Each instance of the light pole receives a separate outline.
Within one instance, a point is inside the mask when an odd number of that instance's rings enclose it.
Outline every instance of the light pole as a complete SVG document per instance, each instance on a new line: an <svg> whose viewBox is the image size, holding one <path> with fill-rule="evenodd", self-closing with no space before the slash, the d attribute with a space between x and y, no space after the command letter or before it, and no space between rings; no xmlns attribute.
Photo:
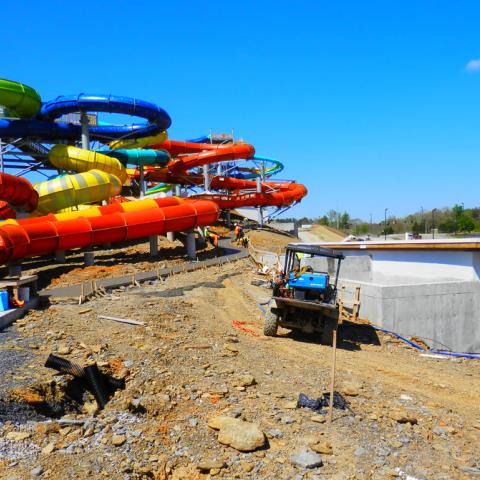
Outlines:
<svg viewBox="0 0 480 480"><path fill-rule="evenodd" d="M424 209L422 205L421 208L421 229L424 230L425 230L424 215ZM426 231L425 232L426 234Z"/></svg>
<svg viewBox="0 0 480 480"><path fill-rule="evenodd" d="M436 238L435 237L435 211L438 209L434 208L432 211L432 239Z"/></svg>
<svg viewBox="0 0 480 480"><path fill-rule="evenodd" d="M386 208L385 207L384 214L384 238L386 241L387 237L386 229L387 223L387 211L390 209Z"/></svg>

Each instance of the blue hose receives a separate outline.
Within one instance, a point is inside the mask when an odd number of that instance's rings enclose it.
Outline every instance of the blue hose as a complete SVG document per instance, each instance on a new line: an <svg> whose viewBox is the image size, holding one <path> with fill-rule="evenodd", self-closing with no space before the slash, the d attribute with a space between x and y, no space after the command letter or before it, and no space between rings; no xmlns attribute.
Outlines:
<svg viewBox="0 0 480 480"><path fill-rule="evenodd" d="M394 336L405 342L416 349L425 352L438 355L443 355L462 358L476 359L480 359L480 354L472 354L466 353L452 352L441 350L428 350L419 345L412 341L401 335L383 328L375 326L370 324L370 326L374 329Z"/></svg>
<svg viewBox="0 0 480 480"><path fill-rule="evenodd" d="M438 355L442 355L460 358L475 359L480 359L480 354L472 354L466 353L452 352L441 350L428 350L419 345L403 336L395 332L370 324L367 324L374 329L378 331L392 335L408 344L418 350L429 353ZM265 314L266 310L261 306L270 303L270 301L262 304L258 304L259 307Z"/></svg>

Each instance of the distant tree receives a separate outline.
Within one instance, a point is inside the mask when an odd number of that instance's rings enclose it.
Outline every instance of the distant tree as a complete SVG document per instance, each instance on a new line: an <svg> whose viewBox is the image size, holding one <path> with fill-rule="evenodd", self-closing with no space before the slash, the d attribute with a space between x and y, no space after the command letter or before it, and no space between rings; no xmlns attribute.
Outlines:
<svg viewBox="0 0 480 480"><path fill-rule="evenodd" d="M458 227L458 230L464 232L470 232L474 230L475 226L474 220L473 219L470 215L463 213L465 214L462 214L457 223Z"/></svg>
<svg viewBox="0 0 480 480"><path fill-rule="evenodd" d="M412 233L417 235L422 233L423 232L423 228L421 224L416 221L414 221L412 225Z"/></svg>
<svg viewBox="0 0 480 480"><path fill-rule="evenodd" d="M327 212L328 222L329 220L329 225L334 226L336 226L339 221L340 213L332 209Z"/></svg>
<svg viewBox="0 0 480 480"><path fill-rule="evenodd" d="M342 229L348 229L350 226L350 215L346 212L344 212L344 213L340 215L339 222L339 227Z"/></svg>
<svg viewBox="0 0 480 480"><path fill-rule="evenodd" d="M325 215L321 217L320 217L317 222L318 224L328 226L329 224L329 220L327 216Z"/></svg>
<svg viewBox="0 0 480 480"><path fill-rule="evenodd" d="M369 232L370 228L369 224L365 223L359 223L357 227L357 232L360 234L365 234Z"/></svg>

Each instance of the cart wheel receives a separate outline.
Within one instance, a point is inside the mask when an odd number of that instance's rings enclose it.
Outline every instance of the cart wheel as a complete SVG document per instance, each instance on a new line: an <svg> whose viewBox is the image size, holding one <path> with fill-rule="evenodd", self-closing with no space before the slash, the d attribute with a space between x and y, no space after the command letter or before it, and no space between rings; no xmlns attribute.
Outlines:
<svg viewBox="0 0 480 480"><path fill-rule="evenodd" d="M265 336L276 336L278 328L278 315L275 314L270 311L267 311L265 316L263 332Z"/></svg>

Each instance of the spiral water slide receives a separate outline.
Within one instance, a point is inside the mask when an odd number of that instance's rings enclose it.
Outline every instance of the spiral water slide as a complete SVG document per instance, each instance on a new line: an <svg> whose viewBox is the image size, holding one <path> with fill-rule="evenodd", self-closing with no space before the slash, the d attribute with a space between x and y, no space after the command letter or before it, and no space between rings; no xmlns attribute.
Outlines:
<svg viewBox="0 0 480 480"><path fill-rule="evenodd" d="M92 208L79 212L43 216L20 220L7 220L0 225L0 264L14 262L26 257L49 254L59 250L82 248L161 234L171 231L183 231L199 226L211 225L218 219L219 209L215 203L203 200L172 198L167 199L143 200ZM38 92L20 83L0 79L0 104L6 108L8 118L0 120L0 138L38 138L44 140L79 140L82 127L52 121L60 115L74 111L98 111L129 114L146 118L149 124L116 126L91 126L90 133L92 138L128 138L135 144L135 137L147 136L162 140L158 135L170 126L171 120L167 113L155 105L126 97L80 95L76 97L58 97L55 101L42 105ZM94 179L103 174L115 177L121 187L122 179L126 178L125 168L118 159L118 152L112 156L58 144L51 152L51 160L70 169L89 169L77 175L90 175ZM25 179L0 172L0 198L10 206L30 212L38 210L58 209L61 203L46 201L44 205L39 204L39 192ZM87 178L73 175L69 185L67 180L57 179L58 189L51 183L47 189L47 194L55 191L68 198L69 186L78 193L88 184ZM79 202L83 201L81 193L74 200ZM86 200L94 201L86 194Z"/></svg>
<svg viewBox="0 0 480 480"><path fill-rule="evenodd" d="M204 176L189 171L201 166L236 160L253 158L255 154L254 146L245 143L215 144L167 140L160 145L150 145L153 149L160 148L169 152L173 159L165 168L153 168L146 171L145 178L150 181L188 185L201 185L204 181ZM213 201L222 209L231 209L243 207L263 207L268 206L285 207L299 201L308 193L305 185L283 181L261 181L261 192L257 191L257 181L235 178L227 176L214 176L211 180L210 185L212 190L228 191L229 194L204 193L190 197ZM138 175L138 171L129 173Z"/></svg>

